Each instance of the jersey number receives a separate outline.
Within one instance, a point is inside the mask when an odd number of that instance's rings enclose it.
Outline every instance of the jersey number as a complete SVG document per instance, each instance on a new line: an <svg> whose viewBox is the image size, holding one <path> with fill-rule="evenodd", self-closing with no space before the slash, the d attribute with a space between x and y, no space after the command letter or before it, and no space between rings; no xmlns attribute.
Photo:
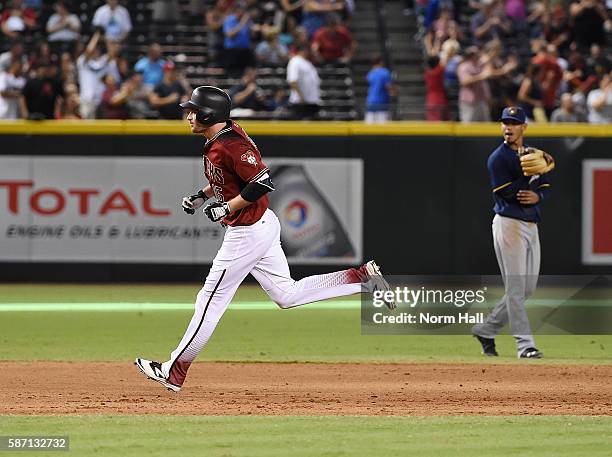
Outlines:
<svg viewBox="0 0 612 457"><path fill-rule="evenodd" d="M225 201L222 193L222 189L220 186L212 185L211 186L215 197L218 201L223 202Z"/></svg>

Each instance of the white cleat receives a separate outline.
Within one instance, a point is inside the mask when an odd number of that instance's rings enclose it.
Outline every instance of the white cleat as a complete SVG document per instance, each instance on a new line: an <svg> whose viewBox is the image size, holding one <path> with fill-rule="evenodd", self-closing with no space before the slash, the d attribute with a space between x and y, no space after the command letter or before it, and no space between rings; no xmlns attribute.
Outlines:
<svg viewBox="0 0 612 457"><path fill-rule="evenodd" d="M374 260L370 260L365 265L369 278L372 282L374 286L373 288L373 292L378 290L385 291L390 291L391 289L390 285L384 278L381 272L379 267ZM386 305L389 309L396 309L396 304L394 300L389 301L385 300L384 301Z"/></svg>
<svg viewBox="0 0 612 457"><path fill-rule="evenodd" d="M179 392L182 387L171 383L165 376L162 369L161 363L154 361L150 361L145 359L137 358L134 363L144 375L148 378L158 382L170 390L174 392Z"/></svg>

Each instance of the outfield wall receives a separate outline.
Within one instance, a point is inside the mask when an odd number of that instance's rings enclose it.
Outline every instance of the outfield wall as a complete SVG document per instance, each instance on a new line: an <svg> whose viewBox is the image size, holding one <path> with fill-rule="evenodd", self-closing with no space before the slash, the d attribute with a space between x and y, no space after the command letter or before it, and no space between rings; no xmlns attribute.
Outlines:
<svg viewBox="0 0 612 457"><path fill-rule="evenodd" d="M243 123L267 159L290 163L305 163L325 200L333 208L353 247L351 255L339 250L329 258L291 261L296 277L351 264L363 259L376 258L387 272L397 274L497 274L490 233L492 200L486 169L486 157L501 141L497 124L393 123L379 127L357 123ZM178 194L190 193L198 175L197 169L183 180L181 172L150 176L137 165L161 159L193 159L196 169L203 139L191 135L180 122L101 121L93 123L20 122L0 124L0 163L10 163L15 170L0 170L0 181L36 176L37 182L19 189L20 215L12 209L8 186L0 187L0 229L6 236L0 243L0 280L51 281L183 281L200 280L207 270L210 254L182 258L171 245L159 248L150 262L121 248L124 257L67 260L56 242L52 251L14 237L6 234L19 215L26 224L37 218L48 224L68 217L60 211L50 215L27 215L39 182L44 183L51 172L58 181L62 163L85 163L77 172L85 186L91 169L82 158L99 159L98 166L130 160L136 164L134 174L151 185L153 198L148 204L153 213L167 211L174 217L182 216L177 203L154 199L157 186ZM553 153L558 165L551 177L553 187L550 200L544 203L541 230L543 274L611 273L612 269L612 127L558 125L529 127L529 143ZM336 159L336 183L316 182L325 172L325 159ZM84 253L93 244L85 239L65 250ZM37 210L51 209L42 196ZM24 260L23 251L43 253ZM361 172L360 178L344 185L344 181ZM133 218L141 217L136 208ZM109 214L116 219L122 214Z"/></svg>

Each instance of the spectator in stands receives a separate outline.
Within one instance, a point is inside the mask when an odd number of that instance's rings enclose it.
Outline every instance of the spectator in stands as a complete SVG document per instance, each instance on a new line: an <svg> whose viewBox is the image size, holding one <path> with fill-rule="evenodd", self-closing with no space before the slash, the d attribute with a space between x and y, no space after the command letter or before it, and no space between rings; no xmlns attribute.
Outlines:
<svg viewBox="0 0 612 457"><path fill-rule="evenodd" d="M103 78L105 89L103 93L99 109L99 118L106 119L129 119L129 113L126 104L127 91L124 90L123 92L119 90L119 85L111 73L107 73Z"/></svg>
<svg viewBox="0 0 612 457"><path fill-rule="evenodd" d="M71 14L65 2L59 1L54 4L55 14L51 15L46 25L46 29L48 34L48 41L54 43L64 44L63 49L66 50L70 49L76 41L80 39L81 24L77 15Z"/></svg>
<svg viewBox="0 0 612 457"><path fill-rule="evenodd" d="M290 108L295 119L314 119L317 115L321 104L320 91L320 85L321 81L317 70L310 60L310 47L307 45L302 45L297 52L290 60L287 67L287 81L291 89L289 100Z"/></svg>
<svg viewBox="0 0 612 457"><path fill-rule="evenodd" d="M546 11L541 20L542 24L542 29L543 35L546 41L564 52L568 49L572 32L568 19L566 10L559 3L549 11Z"/></svg>
<svg viewBox="0 0 612 457"><path fill-rule="evenodd" d="M241 75L246 67L253 65L253 57L251 49L251 35L256 29L251 20L250 15L246 12L244 3L240 2L236 6L233 13L228 15L225 20L223 25L224 41L224 48L225 68L229 75L233 77Z"/></svg>
<svg viewBox="0 0 612 457"><path fill-rule="evenodd" d="M568 57L568 70L565 72L564 77L567 82L571 90L576 90L586 95L589 91L597 86L598 80L597 75L589 73L589 69L587 66L586 61L578 49L572 49Z"/></svg>
<svg viewBox="0 0 612 457"><path fill-rule="evenodd" d="M150 107L149 100L150 89L145 86L143 82L143 74L139 72L132 74L121 87L121 92L125 93L127 109L128 108L131 119L153 119L158 117L157 113Z"/></svg>
<svg viewBox="0 0 612 457"><path fill-rule="evenodd" d="M604 23L608 20L608 16L605 4L599 0L578 0L570 5L570 12L573 22L574 39L581 49L587 50L594 43L602 45L605 44L605 32Z"/></svg>
<svg viewBox="0 0 612 457"><path fill-rule="evenodd" d="M289 48L289 55L295 55L300 47L305 46L310 46L310 42L307 31L303 26L298 26L292 30L291 37L292 37L291 42Z"/></svg>
<svg viewBox="0 0 612 457"><path fill-rule="evenodd" d="M209 62L216 65L220 65L223 61L224 37L223 26L225 15L225 0L216 0L214 8L209 8L206 13L205 20L207 31L207 46Z"/></svg>
<svg viewBox="0 0 612 457"><path fill-rule="evenodd" d="M395 94L395 89L390 71L385 66L381 56L376 56L373 61L372 66L367 75L368 87L368 92L366 101L365 122L370 123L381 123L390 120L390 96Z"/></svg>
<svg viewBox="0 0 612 457"><path fill-rule="evenodd" d="M126 80L132 73L131 67L124 53L122 53L122 46L121 42L110 40L106 40L107 51L110 61L110 67L109 72L112 72L116 82L120 84Z"/></svg>
<svg viewBox="0 0 612 457"><path fill-rule="evenodd" d="M459 40L462 38L461 30L456 22L452 18L452 9L445 7L440 10L440 17L436 20L434 22L424 38L424 43L427 55L432 56L439 53L442 45L447 39L452 38Z"/></svg>
<svg viewBox="0 0 612 457"><path fill-rule="evenodd" d="M143 84L152 90L157 84L161 83L163 76L163 67L165 63L162 57L162 49L159 43L153 43L148 47L147 56L138 60L134 67L134 71L141 73L143 78Z"/></svg>
<svg viewBox="0 0 612 457"><path fill-rule="evenodd" d="M80 102L78 93L78 89L75 84L67 84L65 90L65 96L61 105L59 114L58 119L65 119L74 120L81 119L80 112L79 113Z"/></svg>
<svg viewBox="0 0 612 457"><path fill-rule="evenodd" d="M57 65L57 56L54 54L52 54L49 44L45 41L41 41L36 48L35 52L31 52L28 62L28 69L35 69L42 65L50 65L54 66Z"/></svg>
<svg viewBox="0 0 612 457"><path fill-rule="evenodd" d="M8 51L0 54L0 72L5 72L10 68L11 64L14 60L19 60L22 62L23 68L27 70L27 64L28 60L25 54L24 46L22 40L15 40L11 45Z"/></svg>
<svg viewBox="0 0 612 457"><path fill-rule="evenodd" d="M270 28L264 34L264 40L258 44L255 50L256 59L258 64L264 66L286 66L288 62L289 54L287 47L280 42L278 29Z"/></svg>
<svg viewBox="0 0 612 457"><path fill-rule="evenodd" d="M481 0L482 7L472 18L470 27L475 44L483 44L489 41L498 40L503 43L505 36L511 32L512 26L505 14L502 10L496 10L496 0Z"/></svg>
<svg viewBox="0 0 612 457"><path fill-rule="evenodd" d="M69 52L62 52L60 59L60 74L61 80L64 85L71 84L77 84L78 76L76 64L72 56Z"/></svg>
<svg viewBox="0 0 612 457"><path fill-rule="evenodd" d="M426 90L426 120L431 121L445 121L449 119L449 107L444 85L444 66L441 64L438 56L430 56L427 60L427 67L424 75Z"/></svg>
<svg viewBox="0 0 612 457"><path fill-rule="evenodd" d="M12 0L10 7L5 8L0 16L0 29L6 37L14 39L19 37L36 27L36 21L37 19L36 12L30 8L25 7L22 0Z"/></svg>
<svg viewBox="0 0 612 457"><path fill-rule="evenodd" d="M230 89L229 94L232 100L232 108L239 108L250 109L256 111L265 111L272 110L272 105L263 92L258 86L257 81L257 69L248 67L245 71L240 84Z"/></svg>
<svg viewBox="0 0 612 457"><path fill-rule="evenodd" d="M605 74L609 72L612 68L612 62L610 56L606 55L602 50L601 45L596 44L591 45L590 54L586 62L587 73L594 75L600 80L602 79Z"/></svg>
<svg viewBox="0 0 612 457"><path fill-rule="evenodd" d="M491 41L485 46L485 50L480 63L484 65L490 69L490 77L488 82L491 95L489 103L491 118L497 117L504 107L516 104L513 99L517 89L514 76L519 63L516 55L511 54L504 58L502 56L502 46L500 42L496 41Z"/></svg>
<svg viewBox="0 0 612 457"><path fill-rule="evenodd" d="M274 92L272 99L271 106L273 110L278 112L283 111L287 108L288 104L288 95L285 89L279 86Z"/></svg>
<svg viewBox="0 0 612 457"><path fill-rule="evenodd" d="M99 30L94 33L85 50L77 59L77 67L80 90L80 114L83 119L95 119L97 109L103 93L105 89L105 85L102 81L103 76L110 72L112 67L112 63L108 54L103 54L100 41L101 37Z"/></svg>
<svg viewBox="0 0 612 457"><path fill-rule="evenodd" d="M444 74L444 82L447 93L456 93L459 87L459 83L457 75L457 69L463 58L458 53L460 46L458 41L450 39L443 43L439 56L442 63L445 69Z"/></svg>
<svg viewBox="0 0 612 457"><path fill-rule="evenodd" d="M488 80L491 75L491 69L486 67L480 63L480 53L477 47L472 46L466 49L465 55L465 59L458 67L457 73L460 85L459 96L459 104L460 120L467 123L474 122L487 122L491 120L488 102L490 95Z"/></svg>
<svg viewBox="0 0 612 457"><path fill-rule="evenodd" d="M576 110L575 107L574 102L570 93L564 93L561 97L561 103L560 107L553 111L551 118L551 122L556 123L569 122L573 123L578 122L586 122L586 119L583 114Z"/></svg>
<svg viewBox="0 0 612 457"><path fill-rule="evenodd" d="M589 112L588 117L589 123L594 124L612 124L612 74L607 74L602 79L600 83L600 87L591 91L588 95L587 100L587 104Z"/></svg>
<svg viewBox="0 0 612 457"><path fill-rule="evenodd" d="M546 112L547 116L550 116L556 105L556 99L560 84L563 77L563 73L557 61L557 57L555 56L556 50L554 45L548 45L542 43L536 48L537 54L532 58L531 63L540 67L539 78L540 85L543 92L543 107ZM531 116L527 114L529 118Z"/></svg>
<svg viewBox="0 0 612 457"><path fill-rule="evenodd" d="M531 63L522 79L518 94L518 100L528 119L532 121L542 122L546 122L546 114L544 110L544 91L540 82L541 76L543 69L540 65Z"/></svg>
<svg viewBox="0 0 612 457"><path fill-rule="evenodd" d="M317 30L325 25L325 18L328 13L341 13L344 9L344 1L326 0L306 0L303 6L302 23L301 25L306 29L309 38L312 38Z"/></svg>
<svg viewBox="0 0 612 457"><path fill-rule="evenodd" d="M38 120L43 119L54 119L59 111L60 105L64 96L64 91L63 86L57 75L57 67L49 62L43 62L36 68L34 77L28 79L23 90L24 95L29 114L29 118Z"/></svg>
<svg viewBox="0 0 612 457"><path fill-rule="evenodd" d="M351 33L347 28L340 24L340 18L335 14L329 14L326 18L326 25L318 29L315 33L312 40L312 50L314 57L317 62L326 63L339 62L345 64L349 64L356 50L356 45Z"/></svg>
<svg viewBox="0 0 612 457"><path fill-rule="evenodd" d="M163 68L164 76L162 82L156 86L149 96L149 101L151 106L159 111L159 117L162 119L183 119L183 110L179 107L179 103L188 100L191 93L191 88L188 84L183 75L178 73L175 64L171 61L166 61Z"/></svg>
<svg viewBox="0 0 612 457"><path fill-rule="evenodd" d="M130 15L127 9L119 4L119 0L107 0L105 5L100 6L95 12L92 23L93 27L99 27L103 29L107 40L118 41L123 41L132 29L132 25Z"/></svg>
<svg viewBox="0 0 612 457"><path fill-rule="evenodd" d="M20 59L16 59L11 62L8 71L0 72L0 119L7 120L13 120L28 117L28 111L22 91L25 85L26 81L23 75L23 65Z"/></svg>

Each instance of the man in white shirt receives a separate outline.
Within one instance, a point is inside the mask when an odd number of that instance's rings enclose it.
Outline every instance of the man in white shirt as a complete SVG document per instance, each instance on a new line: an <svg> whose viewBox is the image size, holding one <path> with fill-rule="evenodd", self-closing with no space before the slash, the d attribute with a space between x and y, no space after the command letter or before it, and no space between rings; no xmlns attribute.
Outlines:
<svg viewBox="0 0 612 457"><path fill-rule="evenodd" d="M7 120L13 120L21 118L27 118L28 114L24 96L23 97L22 91L25 85L26 81L22 76L22 63L20 58L12 61L8 71L4 72L0 72L0 119Z"/></svg>
<svg viewBox="0 0 612 457"><path fill-rule="evenodd" d="M129 13L127 9L119 4L118 0L107 0L107 4L98 8L94 14L92 25L95 27L100 27L104 29L107 40L118 41L123 41L132 29L132 25Z"/></svg>
<svg viewBox="0 0 612 457"><path fill-rule="evenodd" d="M79 18L75 14L71 14L64 1L58 1L55 5L55 12L49 19L46 26L49 42L72 42L77 41L80 37L81 24Z"/></svg>
<svg viewBox="0 0 612 457"><path fill-rule="evenodd" d="M82 119L95 119L97 109L102 97L105 87L102 78L111 71L112 62L107 54L102 55L99 42L100 36L100 32L96 32L88 44L83 54L78 57L77 64L80 92L80 108Z"/></svg>
<svg viewBox="0 0 612 457"><path fill-rule="evenodd" d="M321 81L316 68L309 59L310 53L310 49L308 45L303 45L298 48L298 52L289 62L287 68L287 80L291 90L289 100L290 107L296 119L311 119L315 118L319 110L321 101L320 94L320 85Z"/></svg>
<svg viewBox="0 0 612 457"><path fill-rule="evenodd" d="M588 95L587 100L587 104L589 112L588 117L589 123L594 124L608 124L612 123L612 78L610 74L607 74L602 77L600 84L600 88L592 90Z"/></svg>

